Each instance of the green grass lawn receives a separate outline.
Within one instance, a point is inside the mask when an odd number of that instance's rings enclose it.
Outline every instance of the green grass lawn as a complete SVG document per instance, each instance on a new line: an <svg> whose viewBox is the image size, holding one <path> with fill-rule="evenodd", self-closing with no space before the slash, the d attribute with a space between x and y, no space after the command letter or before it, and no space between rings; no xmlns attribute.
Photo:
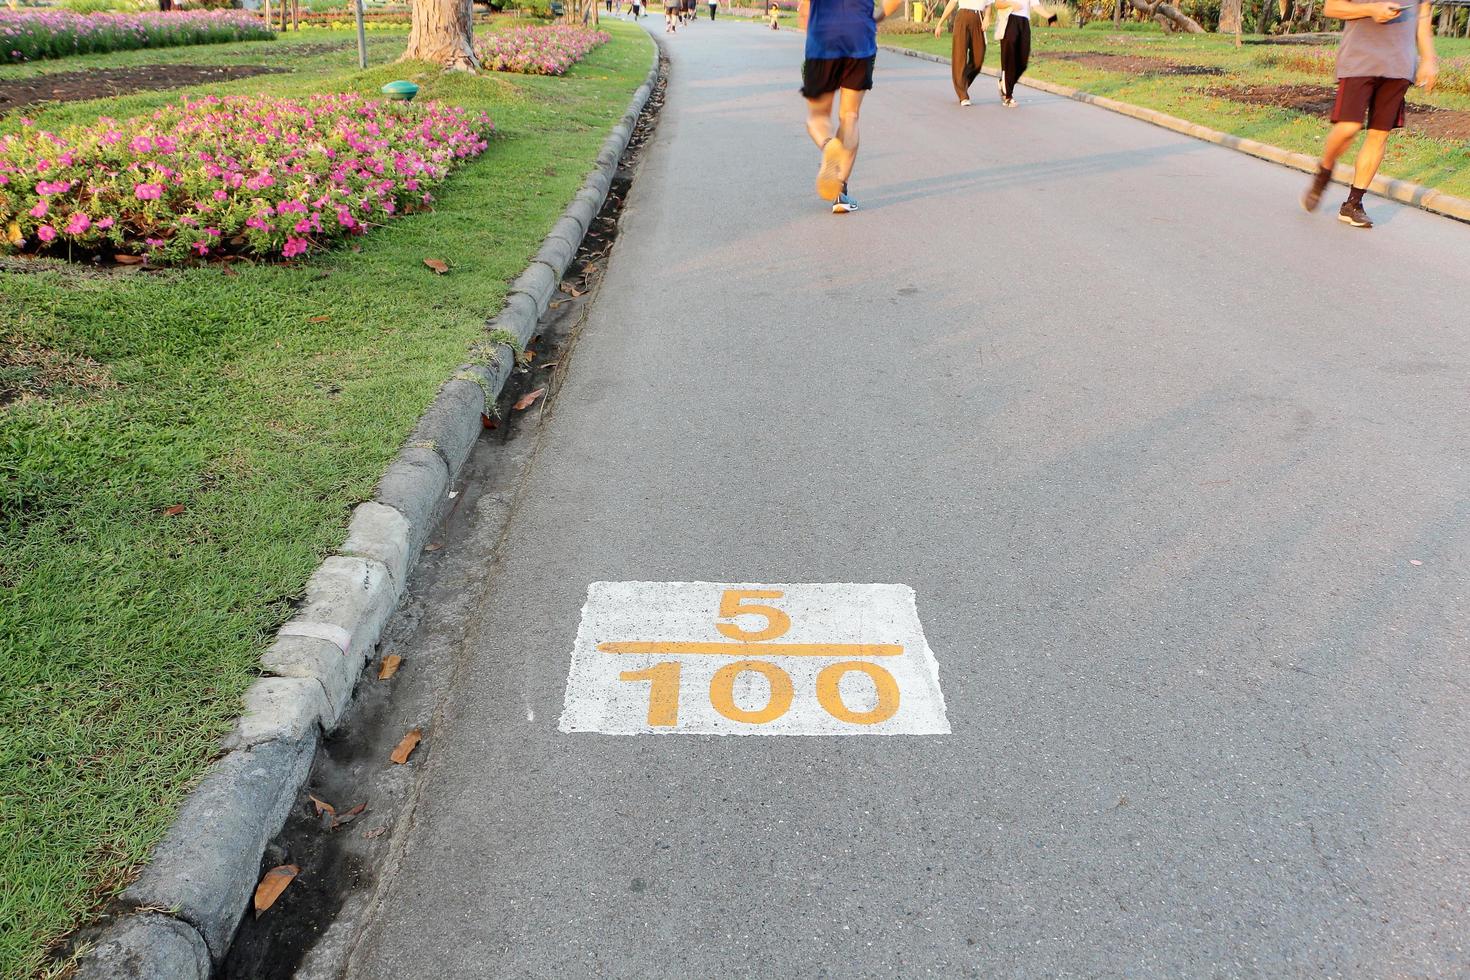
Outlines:
<svg viewBox="0 0 1470 980"><path fill-rule="evenodd" d="M423 66L392 65L407 35L373 32L370 71L358 73L352 35L312 30L266 42L86 56L0 69L0 78L81 68L163 63L270 63L295 71L190 90L291 95L347 90L372 93L393 78L413 76L431 97L489 111L499 131L489 150L439 188L434 211L396 220L343 251L295 267L241 264L148 272L11 261L0 272L0 405L0 731L0 977L24 976L39 968L48 945L86 919L123 885L170 823L180 798L214 755L255 672L257 657L319 560L342 541L351 506L371 496L376 479L524 266L591 168L596 152L649 68L651 43L636 26L605 24L615 38L562 78L442 75ZM44 127L139 114L179 97L176 90L27 110ZM422 264L426 256L448 260L453 271L439 278Z"/></svg>
<svg viewBox="0 0 1470 980"><path fill-rule="evenodd" d="M1333 86L1330 48L1322 49L1318 58L1303 57L1304 48L1280 45L1234 44L1233 38L1216 35L1168 35L1156 30L1118 32L1088 28L1037 28L1028 75L1174 115L1222 131L1306 153L1318 153L1327 128L1326 118L1285 108L1247 104L1218 94L1220 88L1248 86L1306 85ZM1470 198L1470 141L1441 139L1400 132L1390 142L1382 173L1414 181ZM1436 39L1447 86L1426 97L1419 89L1411 90L1410 102L1470 113L1470 39ZM1056 53L1140 56L1174 63L1222 69L1223 75L1167 75L1107 68L1046 57ZM883 35L882 42L949 56L951 38L926 35ZM998 47L987 50L987 65L998 67Z"/></svg>

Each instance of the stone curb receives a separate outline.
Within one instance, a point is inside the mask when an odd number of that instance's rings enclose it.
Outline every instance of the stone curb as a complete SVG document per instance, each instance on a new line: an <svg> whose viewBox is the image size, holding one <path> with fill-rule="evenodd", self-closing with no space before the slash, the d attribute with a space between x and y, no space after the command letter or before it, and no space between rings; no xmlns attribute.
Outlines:
<svg viewBox="0 0 1470 980"><path fill-rule="evenodd" d="M1309 174L1315 173L1318 165L1317 158L1223 132L1154 110L1122 102L1059 84L1022 77L1021 85L1099 107L1204 141L1229 148ZM1420 184L1379 175L1369 186L1371 192L1391 200L1462 221L1470 222L1470 201ZM890 45L879 45L881 50L946 65L950 59L927 52ZM1334 171L1334 180L1345 185L1350 184L1353 174L1352 166L1339 163ZM987 69L982 73L993 76L997 73Z"/></svg>
<svg viewBox="0 0 1470 980"><path fill-rule="evenodd" d="M340 552L325 559L310 579L301 608L261 657L263 676L246 691L243 714L222 746L226 751L190 795L138 879L119 898L128 911L88 934L92 945L79 961L78 980L145 978L152 980L204 980L224 957L253 892L266 846L282 826L309 773L322 733L332 731L346 711L359 676L405 589L408 574L432 529L453 478L467 458L515 363L517 351L530 341L585 233L601 208L638 119L658 80L659 50L655 42L650 71L596 156L596 166L511 290L489 329L506 329L516 344L499 343L484 352L483 362L457 368L420 419L404 448L386 469L374 499L357 506Z"/></svg>

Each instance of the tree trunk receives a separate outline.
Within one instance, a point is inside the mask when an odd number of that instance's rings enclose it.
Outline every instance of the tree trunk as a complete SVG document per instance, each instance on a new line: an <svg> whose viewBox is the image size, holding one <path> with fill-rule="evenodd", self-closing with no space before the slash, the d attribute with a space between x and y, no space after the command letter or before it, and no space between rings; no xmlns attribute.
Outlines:
<svg viewBox="0 0 1470 980"><path fill-rule="evenodd" d="M470 0L413 0L411 16L411 31L407 49L400 60L422 60L432 62L452 70L478 71L480 64L473 48L473 14Z"/></svg>
<svg viewBox="0 0 1470 980"><path fill-rule="evenodd" d="M1113 22L1115 26L1121 25L1125 0L1114 0L1113 9Z"/></svg>
<svg viewBox="0 0 1470 980"><path fill-rule="evenodd" d="M1231 34L1238 33L1241 27L1242 13L1242 0L1222 0L1218 29L1218 33Z"/></svg>
<svg viewBox="0 0 1470 980"><path fill-rule="evenodd" d="M1145 0L1131 0L1132 7L1143 12L1150 17L1161 17L1166 19L1175 30L1196 34L1206 33L1198 23L1183 13L1177 8L1160 0L1150 3Z"/></svg>

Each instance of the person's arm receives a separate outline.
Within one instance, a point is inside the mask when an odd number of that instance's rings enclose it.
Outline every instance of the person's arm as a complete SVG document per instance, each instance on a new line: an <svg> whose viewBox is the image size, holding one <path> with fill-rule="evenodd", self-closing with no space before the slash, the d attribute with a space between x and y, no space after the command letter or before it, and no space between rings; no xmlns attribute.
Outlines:
<svg viewBox="0 0 1470 980"><path fill-rule="evenodd" d="M1049 24L1054 24L1059 20L1058 15L1051 10L1038 0L1033 0L1031 6L1033 10L1037 11L1044 20Z"/></svg>
<svg viewBox="0 0 1470 980"><path fill-rule="evenodd" d="M875 17L875 22L880 22L890 16L901 8L904 0L883 0L881 9Z"/></svg>
<svg viewBox="0 0 1470 980"><path fill-rule="evenodd" d="M1388 23L1397 17L1402 8L1391 2L1380 2L1360 3L1349 0L1326 0L1323 9L1323 16L1344 21L1370 17L1380 24Z"/></svg>
<svg viewBox="0 0 1470 980"><path fill-rule="evenodd" d="M937 18L934 34L937 37L941 36L944 23L946 22L957 6L958 0L950 0L941 15Z"/></svg>
<svg viewBox="0 0 1470 980"><path fill-rule="evenodd" d="M1438 64L1434 41L1433 26L1431 18L1431 5L1427 2L1420 2L1417 28L1417 43L1419 58L1419 66L1416 76L1415 83L1427 93L1432 92L1437 82L1438 72Z"/></svg>

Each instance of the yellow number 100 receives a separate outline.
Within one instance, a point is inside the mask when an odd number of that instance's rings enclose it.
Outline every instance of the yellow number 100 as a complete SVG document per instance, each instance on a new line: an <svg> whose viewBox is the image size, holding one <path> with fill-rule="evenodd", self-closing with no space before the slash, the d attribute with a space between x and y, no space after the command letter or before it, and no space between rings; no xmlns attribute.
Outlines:
<svg viewBox="0 0 1470 980"><path fill-rule="evenodd" d="M765 661L747 659L732 662L720 668L711 679L709 694L711 706L723 716L734 721L751 724L766 724L788 713L794 698L794 687L791 676L779 666ZM899 686L891 673L879 665L862 661L844 661L825 666L816 677L816 694L818 702L827 713L840 721L862 725L878 724L895 716L900 704ZM668 660L643 670L620 672L621 681L650 681L647 722L652 728L677 726L681 663ZM843 701L839 687L842 677L853 671L864 673L873 683L877 694L876 705L867 711L854 712ZM771 693L764 707L754 710L743 709L734 703L733 690L738 677L748 670L764 675Z"/></svg>

